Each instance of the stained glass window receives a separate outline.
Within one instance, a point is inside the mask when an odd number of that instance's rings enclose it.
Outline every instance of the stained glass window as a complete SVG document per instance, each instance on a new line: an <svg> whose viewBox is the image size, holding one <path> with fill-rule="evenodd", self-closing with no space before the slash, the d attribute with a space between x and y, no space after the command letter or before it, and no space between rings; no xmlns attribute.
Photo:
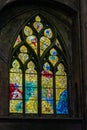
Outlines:
<svg viewBox="0 0 87 130"><path fill-rule="evenodd" d="M28 20L22 29L19 33L15 41L13 46L11 60L10 60L9 81L9 88L10 92L9 99L9 111L11 114L14 113L19 113L29 115L39 115L37 116L46 115L56 115L69 114L69 112L68 87L67 76L68 78L67 70L66 65L67 67L66 58L63 49L62 45L62 41L59 40L59 37L56 28L49 24L49 22L43 17L39 14L32 17L32 18Z"/></svg>

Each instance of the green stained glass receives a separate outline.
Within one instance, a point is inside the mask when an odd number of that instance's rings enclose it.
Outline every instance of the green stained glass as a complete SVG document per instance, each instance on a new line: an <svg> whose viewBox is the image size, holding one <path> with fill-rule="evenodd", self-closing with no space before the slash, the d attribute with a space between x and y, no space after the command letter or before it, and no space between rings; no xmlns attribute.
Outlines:
<svg viewBox="0 0 87 130"><path fill-rule="evenodd" d="M20 52L18 56L20 60L21 60L23 64L28 60L29 56L27 53L27 49L24 45L20 48Z"/></svg>
<svg viewBox="0 0 87 130"><path fill-rule="evenodd" d="M21 38L19 34L18 36L13 47L14 48L19 44L21 43Z"/></svg>
<svg viewBox="0 0 87 130"><path fill-rule="evenodd" d="M49 45L50 47L51 42L49 38L42 36L40 39L40 54L41 56L46 49L46 47L47 49Z"/></svg>
<svg viewBox="0 0 87 130"><path fill-rule="evenodd" d="M10 100L10 113L22 113L23 111L23 105L22 100Z"/></svg>
<svg viewBox="0 0 87 130"><path fill-rule="evenodd" d="M50 50L50 53L49 60L54 67L55 65L58 61L58 59L59 59L57 55L57 52L54 48Z"/></svg>
<svg viewBox="0 0 87 130"><path fill-rule="evenodd" d="M51 71L50 70L50 65L46 62L43 67L42 75L41 79L42 87L42 114L49 114L53 113L53 75Z"/></svg>
<svg viewBox="0 0 87 130"><path fill-rule="evenodd" d="M26 71L25 76L25 97L26 101L25 110L26 113L37 113L38 112L37 109L38 108L37 104L38 100L37 102L38 98L38 94L37 81L37 73L35 69L34 70L35 66L34 64L31 60L27 65L27 69L28 68Z"/></svg>
<svg viewBox="0 0 87 130"><path fill-rule="evenodd" d="M30 45L37 55L37 41L38 41L36 36L32 35L30 37L29 35L26 39L26 42Z"/></svg>
<svg viewBox="0 0 87 130"><path fill-rule="evenodd" d="M35 22L33 24L34 27L38 33L42 30L43 26L43 24L41 22L41 18L38 16L35 17Z"/></svg>

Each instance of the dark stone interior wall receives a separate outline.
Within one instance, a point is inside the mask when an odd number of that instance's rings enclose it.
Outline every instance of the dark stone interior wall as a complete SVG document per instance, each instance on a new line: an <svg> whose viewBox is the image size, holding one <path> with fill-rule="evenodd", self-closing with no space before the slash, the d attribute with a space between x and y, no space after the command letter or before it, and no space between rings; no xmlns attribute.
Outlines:
<svg viewBox="0 0 87 130"><path fill-rule="evenodd" d="M76 10L77 10L78 7L77 0L55 0L53 1L59 2L68 6ZM23 0L0 0L0 9L1 9L6 5L11 2L20 1L22 3ZM47 1L45 0L36 0L37 2L42 1ZM27 1L33 1L31 0L24 0ZM52 1L54 0L50 0Z"/></svg>
<svg viewBox="0 0 87 130"><path fill-rule="evenodd" d="M12 17L15 15L15 11L17 8L12 7L12 9L8 11L6 9L5 13L3 10L6 5L11 2L16 1L16 0L4 0L0 0L0 8L1 12L0 17L1 15L0 24L0 28L2 28L0 31L0 86L1 84L0 91L0 100L1 98L0 105L0 128L1 130L5 130L7 129L12 130L19 129L23 130L26 129L26 130L30 128L31 129L46 129L54 130L58 129L63 130L61 129L70 130L86 130L85 126L86 122L87 112L87 35L86 37L87 31L87 1L85 0L81 0L80 7L79 9L78 6L79 4L77 0L55 0L57 3L57 1L64 4L68 6L67 8L64 9L71 12L71 17L69 13L67 18L66 16L65 19L72 17L73 19L76 18L74 14L76 13L78 17L76 22L74 24L78 23L77 24L76 26L80 26L78 30L77 28L78 31L75 31L75 35L79 36L78 37L78 39L82 48L82 51L80 47L78 48L74 51L77 56L78 54L78 50L79 50L81 58L80 61L78 58L77 61L78 63L81 62L80 65L77 66L77 68L79 67L80 68L82 73L80 78L81 80L81 85L77 77L77 79L81 88L81 94L83 94L81 98L77 100L81 100L82 104L81 104L78 106L83 108L82 113L79 109L80 116L78 119L74 118L75 116L75 114L72 118L72 119L51 120L42 120L22 119L20 120L12 118L12 119L7 118L8 112L6 109L8 108L8 89L5 88L8 86L8 72L9 51L13 42L13 37L15 37L16 36L15 31L16 30L20 27L17 27L22 24L24 21L23 17L24 18L26 19L28 16L24 14L16 17ZM68 43L69 43L69 41L67 42L67 36L65 32L65 41ZM73 8L71 10L67 10L68 7ZM78 78L78 73L75 77L75 80L77 76ZM61 33L64 32L64 28L62 32L60 29ZM21 0L17 0L17 1L23 2ZM20 9L16 11L20 12ZM6 10L7 12L8 15L6 15ZM60 21L59 24L61 28L62 26L60 25ZM55 7L57 10L57 5ZM69 31L69 29L67 29L68 33ZM39 2L39 0L36 1ZM75 46L78 47L78 46L79 45ZM46 0L41 0L44 1ZM85 123L84 121L85 118ZM66 30L66 26L65 29ZM79 30L79 34L78 32ZM4 95L4 99L3 97Z"/></svg>

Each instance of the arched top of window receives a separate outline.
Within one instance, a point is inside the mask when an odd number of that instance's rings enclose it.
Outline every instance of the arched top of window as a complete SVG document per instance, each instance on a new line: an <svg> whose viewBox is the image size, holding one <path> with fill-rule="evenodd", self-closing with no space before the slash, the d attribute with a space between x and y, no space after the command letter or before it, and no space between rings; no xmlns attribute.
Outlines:
<svg viewBox="0 0 87 130"><path fill-rule="evenodd" d="M57 31L54 25L52 24L44 18L41 14L37 14L32 17L26 22L21 30L18 35L12 49L12 54L10 62L10 72L9 70L10 76L9 80L10 86L10 107L9 112L11 113L15 113L32 114L36 114L41 116L43 114L52 115L50 114L57 115L62 114L66 115L69 114L69 107L68 92L67 71L67 59L62 41L61 42Z"/></svg>

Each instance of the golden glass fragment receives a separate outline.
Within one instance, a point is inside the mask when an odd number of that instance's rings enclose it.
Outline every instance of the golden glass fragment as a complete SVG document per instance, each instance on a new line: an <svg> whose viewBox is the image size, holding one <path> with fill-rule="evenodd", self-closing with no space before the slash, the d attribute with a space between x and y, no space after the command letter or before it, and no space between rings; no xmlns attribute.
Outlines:
<svg viewBox="0 0 87 130"><path fill-rule="evenodd" d="M28 26L25 26L24 29L24 34L27 36L31 36L33 34L33 30Z"/></svg>

